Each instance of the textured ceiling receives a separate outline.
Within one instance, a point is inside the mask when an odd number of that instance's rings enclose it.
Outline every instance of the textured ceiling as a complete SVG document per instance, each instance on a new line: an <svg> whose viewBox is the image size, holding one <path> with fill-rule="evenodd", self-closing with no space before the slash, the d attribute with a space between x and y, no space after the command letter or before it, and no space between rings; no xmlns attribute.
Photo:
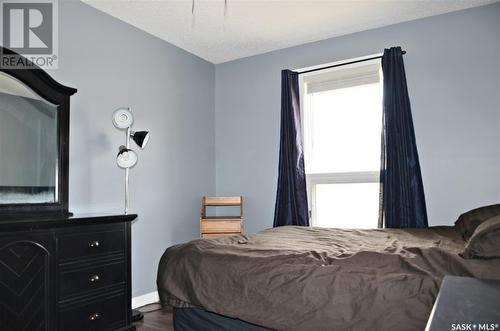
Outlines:
<svg viewBox="0 0 500 331"><path fill-rule="evenodd" d="M192 0L83 0L83 2L126 22L181 48L214 63L219 63L314 41L420 18L496 2L495 0L402 0L398 1L378 0L351 1L331 0L316 1L258 0L227 0L227 10L224 12L224 0L195 0L194 14L192 14Z"/></svg>

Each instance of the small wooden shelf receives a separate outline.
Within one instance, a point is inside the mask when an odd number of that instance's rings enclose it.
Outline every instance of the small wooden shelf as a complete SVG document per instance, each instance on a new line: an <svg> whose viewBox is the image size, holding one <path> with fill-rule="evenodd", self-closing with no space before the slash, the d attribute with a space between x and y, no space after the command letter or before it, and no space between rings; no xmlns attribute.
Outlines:
<svg viewBox="0 0 500 331"><path fill-rule="evenodd" d="M235 235L243 234L243 206L242 197L209 197L203 196L201 204L200 227L200 237L202 238ZM206 216L206 206L233 206L240 207L240 216Z"/></svg>

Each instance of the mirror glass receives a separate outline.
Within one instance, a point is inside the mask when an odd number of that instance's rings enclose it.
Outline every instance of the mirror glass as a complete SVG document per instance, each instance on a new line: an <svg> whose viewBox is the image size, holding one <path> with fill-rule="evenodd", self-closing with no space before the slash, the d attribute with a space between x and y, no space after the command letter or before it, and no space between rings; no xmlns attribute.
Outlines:
<svg viewBox="0 0 500 331"><path fill-rule="evenodd" d="M0 204L53 203L57 201L58 146L58 127L57 118L58 106L46 101L22 82L0 71Z"/></svg>

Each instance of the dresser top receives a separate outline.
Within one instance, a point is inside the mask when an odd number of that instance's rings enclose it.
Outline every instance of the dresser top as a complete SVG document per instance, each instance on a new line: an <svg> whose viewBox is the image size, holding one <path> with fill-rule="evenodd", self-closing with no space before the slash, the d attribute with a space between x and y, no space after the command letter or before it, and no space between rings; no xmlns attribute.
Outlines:
<svg viewBox="0 0 500 331"><path fill-rule="evenodd" d="M426 330L431 331L454 330L470 330L474 331L485 330L500 330L500 295L500 281L492 280L486 280L464 277L445 276Z"/></svg>
<svg viewBox="0 0 500 331"><path fill-rule="evenodd" d="M137 218L137 214L100 214L96 213L94 214L76 214L66 215L56 214L32 216L23 215L18 217L13 216L9 217L4 216L0 217L0 231L21 229L35 229L72 226L96 224L123 222L131 222Z"/></svg>

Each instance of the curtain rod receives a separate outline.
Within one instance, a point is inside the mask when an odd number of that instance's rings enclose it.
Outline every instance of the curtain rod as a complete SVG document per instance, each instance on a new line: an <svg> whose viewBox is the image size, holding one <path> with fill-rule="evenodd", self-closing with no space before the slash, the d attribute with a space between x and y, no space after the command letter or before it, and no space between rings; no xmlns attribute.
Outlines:
<svg viewBox="0 0 500 331"><path fill-rule="evenodd" d="M378 55L380 56L376 56L368 58L361 59L343 63L333 65L322 67L312 69L299 72L298 73L299 75L302 74L328 69L346 65L353 64L366 61L382 58L382 55ZM406 51L402 51L403 56L405 53L406 55Z"/></svg>

